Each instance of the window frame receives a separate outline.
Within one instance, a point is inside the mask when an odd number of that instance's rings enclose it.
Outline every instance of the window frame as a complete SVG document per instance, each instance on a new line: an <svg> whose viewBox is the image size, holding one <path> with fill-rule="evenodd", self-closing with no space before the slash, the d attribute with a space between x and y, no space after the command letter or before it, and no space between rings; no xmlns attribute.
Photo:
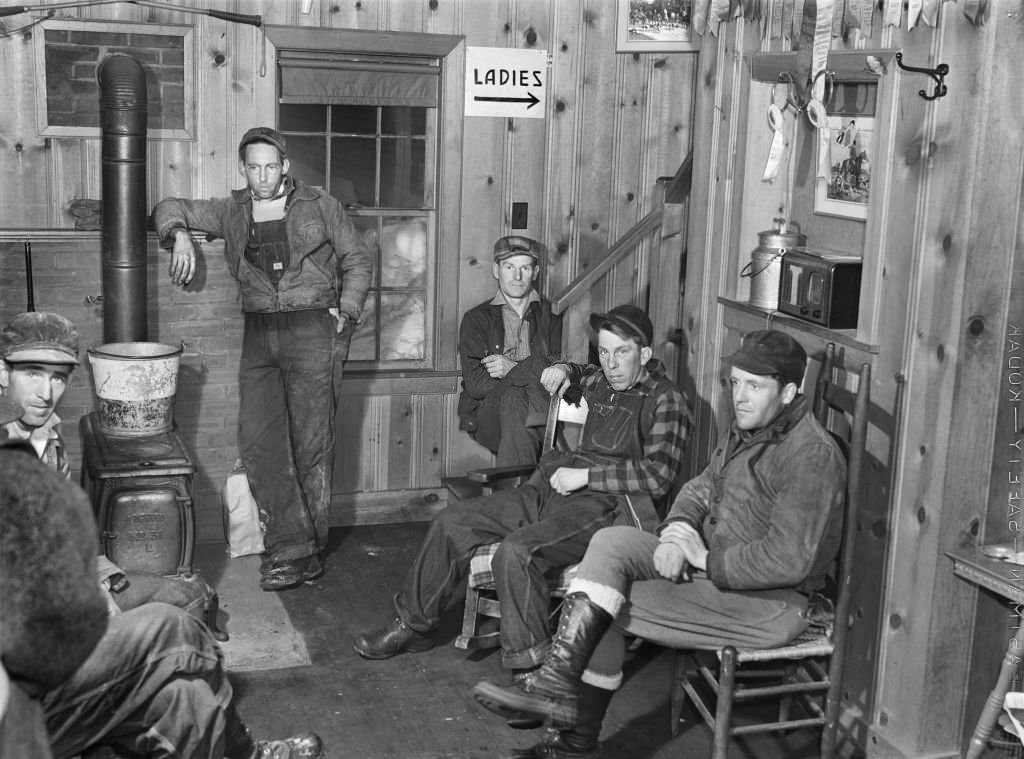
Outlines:
<svg viewBox="0 0 1024 759"><path fill-rule="evenodd" d="M430 301L425 323L424 359L353 362L346 370L346 375L381 375L393 372L414 372L418 375L458 371L457 340L458 300L441 293L442 283L457 281L460 243L461 193L465 40L463 36L410 33L387 33L266 25L267 40L278 50L355 54L436 57L440 60L440 83L437 120L436 181L434 202L433 241L435 254L432 262L428 261L427 293ZM280 94L275 94L275 113Z"/></svg>

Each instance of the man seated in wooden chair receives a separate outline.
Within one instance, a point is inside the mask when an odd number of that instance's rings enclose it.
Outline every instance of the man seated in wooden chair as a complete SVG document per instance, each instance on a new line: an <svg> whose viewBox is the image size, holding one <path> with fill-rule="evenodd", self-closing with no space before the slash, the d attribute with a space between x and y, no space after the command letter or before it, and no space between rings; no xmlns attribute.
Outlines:
<svg viewBox="0 0 1024 759"><path fill-rule="evenodd" d="M565 597L559 625L543 665L507 687L484 681L473 688L474 697L489 710L516 720L538 719L558 729L521 756L572 759L597 757L600 728L613 692L621 685L625 633L672 648L715 649L724 646L767 648L787 644L807 627L808 593L819 589L840 545L846 474L846 459L829 433L820 426L800 388L807 357L800 343L780 331L767 330L748 333L739 350L723 360L729 367L734 421L705 470L682 488L656 535L616 525L595 534Z"/></svg>
<svg viewBox="0 0 1024 759"><path fill-rule="evenodd" d="M498 238L494 246L492 272L498 286L495 295L466 312L460 324L459 351L463 379L458 404L459 426L494 454L498 467L537 463L541 447L541 435L538 427L528 425L530 414L542 420L548 407L547 395L540 382L541 372L559 357L562 341L562 317L553 312L550 301L540 295L534 286L540 271L541 244L530 238L515 235Z"/></svg>
<svg viewBox="0 0 1024 759"><path fill-rule="evenodd" d="M578 562L596 530L614 524L622 514L623 495L646 491L655 500L669 493L676 479L690 416L684 396L665 374L663 364L652 356L653 327L647 315L639 308L625 304L589 318L597 337L600 366L558 363L544 370L541 380L548 393L562 392L566 385L578 385L589 408L579 448L570 453L555 450L545 454L527 484L449 505L435 516L418 555L394 603L397 616L387 626L358 635L353 648L364 658L382 659L408 652L425 651L433 646L431 634L465 577L473 551L483 545L502 542L491 563L501 610L502 664L508 669L527 670L542 662L549 637L550 593L545 577L549 571ZM650 530L658 523L651 507Z"/></svg>

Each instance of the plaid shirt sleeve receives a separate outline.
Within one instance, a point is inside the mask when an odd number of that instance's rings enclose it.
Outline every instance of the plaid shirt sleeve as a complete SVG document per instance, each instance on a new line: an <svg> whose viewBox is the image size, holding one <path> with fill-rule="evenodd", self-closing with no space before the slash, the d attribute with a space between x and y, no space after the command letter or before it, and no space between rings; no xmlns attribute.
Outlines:
<svg viewBox="0 0 1024 759"><path fill-rule="evenodd" d="M641 431L644 456L641 460L629 459L612 464L590 467L589 488L595 491L613 493L622 493L646 491L656 498L666 495L672 487L679 469L687 436L689 413L682 393L674 387L668 387L654 398L655 410L652 423L648 429ZM584 377L583 384L584 388L598 380L592 375Z"/></svg>

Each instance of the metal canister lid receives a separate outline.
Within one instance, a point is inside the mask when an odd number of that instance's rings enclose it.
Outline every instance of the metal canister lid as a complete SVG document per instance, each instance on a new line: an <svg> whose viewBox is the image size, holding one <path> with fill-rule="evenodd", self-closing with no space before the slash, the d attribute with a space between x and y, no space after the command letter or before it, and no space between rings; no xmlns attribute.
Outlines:
<svg viewBox="0 0 1024 759"><path fill-rule="evenodd" d="M761 248L772 249L791 249L797 247L802 247L806 245L806 235L799 232L782 232L777 229L763 231L758 233L759 245Z"/></svg>

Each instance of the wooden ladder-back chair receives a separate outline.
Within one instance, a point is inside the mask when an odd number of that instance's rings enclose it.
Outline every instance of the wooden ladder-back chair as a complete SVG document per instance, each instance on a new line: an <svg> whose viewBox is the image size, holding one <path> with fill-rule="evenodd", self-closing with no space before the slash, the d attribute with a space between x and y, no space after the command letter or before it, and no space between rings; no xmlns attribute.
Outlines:
<svg viewBox="0 0 1024 759"><path fill-rule="evenodd" d="M861 364L856 392L836 383L835 344L829 343L826 350L812 400L813 413L840 444L847 456L848 470L841 545L835 571L834 614L813 615L809 628L788 645L773 649L749 649L727 646L717 650L717 668L708 656L702 662L694 652L677 651L671 702L672 734L678 733L682 709L687 696L714 734L712 759L727 759L730 737L762 732L786 731L799 728L822 727L821 759L831 759L835 755L847 632L850 626L851 585L866 440L869 403L870 365ZM778 713L772 721L733 725L733 705L772 700L779 701ZM790 714L795 700L803 705L803 714L795 717Z"/></svg>
<svg viewBox="0 0 1024 759"><path fill-rule="evenodd" d="M501 543L494 543L477 548L471 559L467 583L462 630L454 641L454 646L464 650L496 647L500 645L500 634L496 629L483 633L480 626L487 618L500 619L500 607L495 591L490 561ZM580 440L587 413L585 399L579 407L566 402L561 396L553 396L550 403L543 438L541 455L555 449L568 451L576 448ZM533 472L535 465L475 469L467 473L466 479L482 488L484 495L510 482L514 485L524 482ZM548 581L552 598L563 598L576 569L576 565L571 565L549 574ZM640 527L638 511L653 507L647 494L626 495L626 506L632 513L634 523ZM647 499L648 503L640 507L636 499Z"/></svg>

